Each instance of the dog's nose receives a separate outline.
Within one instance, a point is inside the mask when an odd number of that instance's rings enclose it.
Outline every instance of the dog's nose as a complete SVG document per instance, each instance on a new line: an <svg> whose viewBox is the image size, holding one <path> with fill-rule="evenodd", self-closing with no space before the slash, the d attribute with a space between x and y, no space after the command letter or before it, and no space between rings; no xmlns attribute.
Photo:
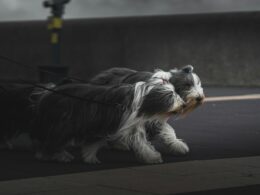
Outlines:
<svg viewBox="0 0 260 195"><path fill-rule="evenodd" d="M200 96L196 98L197 103L198 102L202 102L204 100L204 96Z"/></svg>

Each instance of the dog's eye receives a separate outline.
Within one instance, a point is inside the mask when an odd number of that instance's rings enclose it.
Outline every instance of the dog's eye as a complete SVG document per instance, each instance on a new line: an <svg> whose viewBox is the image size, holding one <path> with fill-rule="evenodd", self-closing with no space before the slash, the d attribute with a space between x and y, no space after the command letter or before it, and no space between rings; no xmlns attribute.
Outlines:
<svg viewBox="0 0 260 195"><path fill-rule="evenodd" d="M186 82L185 87L188 88L192 87L192 84L191 83L187 83Z"/></svg>

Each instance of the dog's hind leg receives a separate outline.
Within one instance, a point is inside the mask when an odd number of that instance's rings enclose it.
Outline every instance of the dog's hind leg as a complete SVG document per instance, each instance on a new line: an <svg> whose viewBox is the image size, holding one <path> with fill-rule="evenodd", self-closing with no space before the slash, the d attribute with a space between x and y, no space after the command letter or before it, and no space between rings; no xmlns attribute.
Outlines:
<svg viewBox="0 0 260 195"><path fill-rule="evenodd" d="M45 154L41 152L37 152L35 155L35 156L38 160L49 161L55 161L67 163L72 161L74 158L74 156L70 154L70 153L65 150L62 150L64 151L54 153L52 154Z"/></svg>
<svg viewBox="0 0 260 195"><path fill-rule="evenodd" d="M104 140L101 140L97 142L91 144L85 145L82 147L82 155L83 161L87 163L94 164L100 163L99 159L97 158L97 154L100 149L107 146L107 142L104 138Z"/></svg>
<svg viewBox="0 0 260 195"><path fill-rule="evenodd" d="M68 152L64 150L65 151L58 152L60 153L56 153L52 156L52 160L60 162L66 162L64 163L71 162L74 158L75 157Z"/></svg>
<svg viewBox="0 0 260 195"><path fill-rule="evenodd" d="M186 143L185 143L180 139L177 138L174 130L168 123L164 123L161 128L161 129L155 137L153 141L155 146L156 145L159 149L159 150L165 153L168 153L176 155L181 155L185 154L189 152L189 148Z"/></svg>

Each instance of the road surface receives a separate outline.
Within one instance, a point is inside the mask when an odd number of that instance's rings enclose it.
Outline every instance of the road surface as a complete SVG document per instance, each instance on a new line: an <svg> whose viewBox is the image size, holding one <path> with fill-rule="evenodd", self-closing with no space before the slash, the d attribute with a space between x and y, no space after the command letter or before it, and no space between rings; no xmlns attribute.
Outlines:
<svg viewBox="0 0 260 195"><path fill-rule="evenodd" d="M178 157L174 156L163 156L165 165L197 160L207 160L249 157L256 156L260 156L260 98L243 98L243 95L251 95L260 94L260 88L205 88L206 97L213 97L218 99L207 102L196 110L186 117L177 119L173 118L169 121L176 131L177 135L188 143L191 150L187 156ZM33 152L29 151L16 149L11 151L2 149L0 152L1 156L0 165L0 181L17 180L17 179L50 176L75 173L90 172L94 172L98 170L112 170L116 168L123 168L139 166L143 166L143 164L138 163L132 153L119 151L101 151L98 156L102 163L98 165L88 165L81 162L79 158L69 164L50 162L40 162L33 158ZM259 185L254 185L249 188L227 188L233 192L237 190L246 192L259 191ZM230 100L229 96L237 96L236 100Z"/></svg>

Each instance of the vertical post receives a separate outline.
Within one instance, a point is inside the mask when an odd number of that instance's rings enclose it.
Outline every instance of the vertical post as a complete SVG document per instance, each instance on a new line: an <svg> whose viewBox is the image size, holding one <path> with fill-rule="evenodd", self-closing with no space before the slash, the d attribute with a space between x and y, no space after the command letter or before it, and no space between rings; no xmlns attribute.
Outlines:
<svg viewBox="0 0 260 195"><path fill-rule="evenodd" d="M62 18L64 11L65 4L69 3L71 1L69 0L48 0L44 1L43 6L47 8L51 8L51 12L52 14L48 19L48 30L50 30L51 34L50 38L51 50L52 55L51 53L52 62L50 65L40 66L40 81L43 82L57 82L67 76L68 71L68 67L62 65L61 60L61 40L62 22L63 24Z"/></svg>
<svg viewBox="0 0 260 195"><path fill-rule="evenodd" d="M62 19L60 17L52 16L51 19L50 24L48 26L49 30L51 30L51 35L50 40L52 48L52 56L53 62L55 66L61 66L61 37L62 23Z"/></svg>

